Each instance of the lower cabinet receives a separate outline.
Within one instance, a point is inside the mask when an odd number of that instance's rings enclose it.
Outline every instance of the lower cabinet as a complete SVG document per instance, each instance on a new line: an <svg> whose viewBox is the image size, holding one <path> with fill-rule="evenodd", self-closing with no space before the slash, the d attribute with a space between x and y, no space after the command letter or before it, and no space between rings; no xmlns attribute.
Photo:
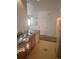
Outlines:
<svg viewBox="0 0 79 59"><path fill-rule="evenodd" d="M31 51L35 46L38 42L39 40L39 32L35 32L35 33L28 37L28 38L29 39L27 43L27 37L26 39L25 37L26 40L21 43L16 47L18 47L17 50L19 51L20 49L20 52L17 53L17 59L26 59L28 55L29 55Z"/></svg>
<svg viewBox="0 0 79 59"><path fill-rule="evenodd" d="M26 53L22 51L23 52L19 52L17 55L17 59L26 59Z"/></svg>

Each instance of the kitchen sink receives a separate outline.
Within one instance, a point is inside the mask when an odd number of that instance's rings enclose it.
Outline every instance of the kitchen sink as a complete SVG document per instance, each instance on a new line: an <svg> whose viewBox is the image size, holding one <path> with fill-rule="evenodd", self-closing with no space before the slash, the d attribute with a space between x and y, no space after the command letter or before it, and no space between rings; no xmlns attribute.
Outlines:
<svg viewBox="0 0 79 59"><path fill-rule="evenodd" d="M18 34L17 40L17 44L18 44L24 41L24 40L28 41L29 40L28 37L33 34L30 32L26 32L24 33L23 33L19 35Z"/></svg>

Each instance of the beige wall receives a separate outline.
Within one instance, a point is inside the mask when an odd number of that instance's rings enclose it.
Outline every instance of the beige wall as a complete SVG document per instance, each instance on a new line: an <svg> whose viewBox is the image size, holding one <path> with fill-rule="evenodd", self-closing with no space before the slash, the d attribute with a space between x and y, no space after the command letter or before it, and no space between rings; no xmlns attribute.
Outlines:
<svg viewBox="0 0 79 59"><path fill-rule="evenodd" d="M40 28L40 34L42 35L55 36L56 28L56 16L58 15L56 11L40 11L38 17L39 23L38 21Z"/></svg>
<svg viewBox="0 0 79 59"><path fill-rule="evenodd" d="M26 3L25 5L24 0L17 0L17 33L27 31L28 28L27 25L26 12Z"/></svg>
<svg viewBox="0 0 79 59"><path fill-rule="evenodd" d="M31 5L30 5L31 8L30 10L31 10L31 13L29 12L29 14L32 14L33 16L37 17L38 25L34 25L34 26L32 26L32 29L37 29L40 30L40 33L41 35L55 36L56 37L56 18L57 16L61 16L61 12L60 9L61 9L61 0L42 0L40 2L36 2L36 0L29 0L29 2ZM32 9L32 10L31 9ZM46 23L45 23L46 22Z"/></svg>

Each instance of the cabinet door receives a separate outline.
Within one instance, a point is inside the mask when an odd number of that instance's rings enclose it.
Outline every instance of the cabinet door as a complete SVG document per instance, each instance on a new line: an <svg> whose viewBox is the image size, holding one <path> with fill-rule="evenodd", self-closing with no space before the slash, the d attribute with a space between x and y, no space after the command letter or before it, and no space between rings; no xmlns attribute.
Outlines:
<svg viewBox="0 0 79 59"><path fill-rule="evenodd" d="M23 42L21 43L17 46L17 59L26 59L26 54L25 47L25 43Z"/></svg>
<svg viewBox="0 0 79 59"><path fill-rule="evenodd" d="M35 33L31 38L31 43L32 45L30 46L34 47L35 45Z"/></svg>
<svg viewBox="0 0 79 59"><path fill-rule="evenodd" d="M40 36L39 38L40 35L40 32L37 32L35 38L35 43L37 44L39 41Z"/></svg>
<svg viewBox="0 0 79 59"><path fill-rule="evenodd" d="M25 52L21 51L23 52L19 52L17 56L17 59L26 59L26 55Z"/></svg>
<svg viewBox="0 0 79 59"><path fill-rule="evenodd" d="M57 49L56 47L57 56L59 56L60 58L61 54L61 18L59 17L57 17L56 29L57 39Z"/></svg>

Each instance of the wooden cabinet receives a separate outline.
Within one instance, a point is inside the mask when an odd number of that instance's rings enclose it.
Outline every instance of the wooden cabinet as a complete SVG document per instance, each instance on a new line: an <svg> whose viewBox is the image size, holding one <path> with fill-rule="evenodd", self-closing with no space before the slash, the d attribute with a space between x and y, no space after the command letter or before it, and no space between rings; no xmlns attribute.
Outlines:
<svg viewBox="0 0 79 59"><path fill-rule="evenodd" d="M29 55L31 51L39 41L39 31L35 31L31 34L33 35L31 35L27 37L26 37L24 41L17 45L17 59L26 59L28 55ZM30 39L27 41L25 40Z"/></svg>
<svg viewBox="0 0 79 59"><path fill-rule="evenodd" d="M22 51L23 52L19 52L17 55L17 59L26 59L26 53Z"/></svg>
<svg viewBox="0 0 79 59"><path fill-rule="evenodd" d="M57 19L57 24L56 27L57 25L56 31L57 29L57 42L56 53L58 57L61 57L61 18L59 16Z"/></svg>
<svg viewBox="0 0 79 59"><path fill-rule="evenodd" d="M25 45L25 43L23 42L21 43L17 46L17 59L25 59L26 57Z"/></svg>

